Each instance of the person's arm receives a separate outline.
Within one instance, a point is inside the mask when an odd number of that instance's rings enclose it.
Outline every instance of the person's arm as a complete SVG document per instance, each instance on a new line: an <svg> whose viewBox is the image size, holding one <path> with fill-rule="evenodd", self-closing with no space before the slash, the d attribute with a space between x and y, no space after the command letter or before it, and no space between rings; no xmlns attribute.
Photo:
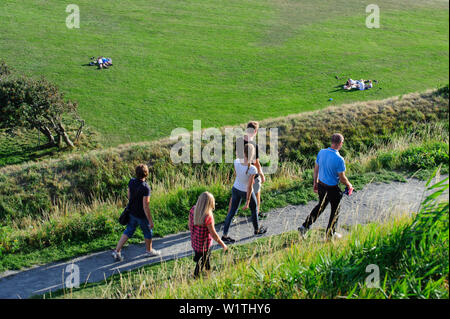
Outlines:
<svg viewBox="0 0 450 319"><path fill-rule="evenodd" d="M261 182L264 183L265 181L265 176L262 170L262 167L261 167L259 159L256 159L255 164L254 164L257 169L259 176L261 176Z"/></svg>
<svg viewBox="0 0 450 319"><path fill-rule="evenodd" d="M149 222L149 228L153 229L154 225L151 214L149 206L150 198L150 196L144 196L143 199L143 206L145 214Z"/></svg>
<svg viewBox="0 0 450 319"><path fill-rule="evenodd" d="M193 213L194 208L193 206L189 212L188 223L189 230L192 231L192 227L193 225L191 223L191 215L193 215L194 211Z"/></svg>
<svg viewBox="0 0 450 319"><path fill-rule="evenodd" d="M243 210L244 210L248 209L251 197L252 191L253 193L253 189L254 179L255 175L252 174L249 179L247 189L246 198L246 202L244 208L243 206Z"/></svg>
<svg viewBox="0 0 450 319"><path fill-rule="evenodd" d="M313 189L316 194L318 191L318 180L319 182L318 178L319 166L316 162L315 165L313 177Z"/></svg>
<svg viewBox="0 0 450 319"><path fill-rule="evenodd" d="M128 200L130 200L131 194L130 195L130 190L128 187L128 194L127 192Z"/></svg>
<svg viewBox="0 0 450 319"><path fill-rule="evenodd" d="M351 183L350 183L345 175L345 170L344 172L338 173L339 177L340 180L342 184L346 185L349 189L352 189L353 188Z"/></svg>
<svg viewBox="0 0 450 319"><path fill-rule="evenodd" d="M191 223L191 219L189 214L188 223L188 228L191 232L192 230Z"/></svg>
<svg viewBox="0 0 450 319"><path fill-rule="evenodd" d="M227 250L227 246L220 238L215 229L214 222L213 220L213 222L207 225L208 230L214 240L222 246L225 252Z"/></svg>

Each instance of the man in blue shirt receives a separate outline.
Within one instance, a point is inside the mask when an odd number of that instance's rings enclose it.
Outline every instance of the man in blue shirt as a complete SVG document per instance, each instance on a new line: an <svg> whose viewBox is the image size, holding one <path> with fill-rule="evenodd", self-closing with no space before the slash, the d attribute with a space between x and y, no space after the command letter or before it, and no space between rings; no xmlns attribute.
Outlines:
<svg viewBox="0 0 450 319"><path fill-rule="evenodd" d="M342 197L342 193L338 185L340 181L350 189L352 189L352 185L344 174L346 169L344 159L339 153L344 141L344 137L340 134L336 133L331 137L331 147L321 150L318 154L315 164L313 182L314 192L319 193L319 203L311 212L303 224L298 230L303 236L321 214L328 204L331 203L331 213L326 233L328 238L335 237L340 239L341 235L335 231L339 213L340 201Z"/></svg>

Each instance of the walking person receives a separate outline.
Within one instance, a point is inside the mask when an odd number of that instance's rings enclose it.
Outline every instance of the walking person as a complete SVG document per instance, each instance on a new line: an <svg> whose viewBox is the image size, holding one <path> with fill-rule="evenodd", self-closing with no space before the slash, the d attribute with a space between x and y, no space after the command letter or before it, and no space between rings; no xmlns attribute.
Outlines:
<svg viewBox="0 0 450 319"><path fill-rule="evenodd" d="M265 176L262 169L259 159L259 150L257 145L254 140L258 132L259 127L259 123L255 121L250 121L247 125L246 134L236 140L236 150L237 158L244 158L243 149L248 143L252 144L255 148L255 159L253 163L257 170L257 174L255 174L253 188L257 201L257 210L259 216L261 205L261 187L265 180ZM229 211L231 207L231 199L230 197L229 206Z"/></svg>
<svg viewBox="0 0 450 319"><path fill-rule="evenodd" d="M257 170L255 166L251 164L255 154L255 147L249 143L244 146L244 158L240 159L239 158L234 161L234 165L236 178L232 190L232 198L229 211L225 221L222 239L225 243L233 243L236 241L228 236L229 228L234 216L238 210L242 200L245 200L244 210L250 208L252 215L252 221L255 235L259 235L263 234L267 231L267 227L259 227L256 195L253 190L254 179L257 172Z"/></svg>
<svg viewBox="0 0 450 319"><path fill-rule="evenodd" d="M196 204L191 208L189 218L189 227L191 234L191 244L195 254L193 259L196 264L194 275L196 278L203 269L210 270L210 259L212 239L219 243L223 248L225 252L228 249L225 243L220 238L215 229L213 211L215 208L215 200L212 194L208 192L203 192L199 197Z"/></svg>
<svg viewBox="0 0 450 319"><path fill-rule="evenodd" d="M331 147L319 151L315 164L313 180L313 184L314 192L318 193L319 197L319 203L314 208L304 222L299 228L299 232L304 236L311 226L321 214L329 203L331 204L331 212L326 232L327 240L333 237L340 238L343 236L335 231L339 216L340 202L342 197L342 193L338 185L339 181L348 187L349 190L354 188L345 175L346 168L344 159L339 153L344 141L344 137L340 134L336 133L331 137Z"/></svg>
<svg viewBox="0 0 450 319"><path fill-rule="evenodd" d="M123 259L121 253L122 248L128 239L132 237L138 225L139 225L144 235L145 241L146 252L148 256L156 256L160 255L160 252L152 248L153 229L154 225L149 206L150 196L150 187L145 181L149 173L148 167L144 164L141 164L136 167L135 171L136 177L131 179L128 184L128 197L129 201L128 206L130 218L126 228L118 243L116 248L112 254L113 258L117 261L121 261Z"/></svg>

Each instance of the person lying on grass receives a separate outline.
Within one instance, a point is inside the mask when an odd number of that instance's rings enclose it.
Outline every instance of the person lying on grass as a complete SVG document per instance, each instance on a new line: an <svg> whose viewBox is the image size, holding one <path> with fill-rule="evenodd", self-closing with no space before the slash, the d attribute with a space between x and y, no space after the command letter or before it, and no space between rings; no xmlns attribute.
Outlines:
<svg viewBox="0 0 450 319"><path fill-rule="evenodd" d="M349 78L346 83L343 87L345 90L351 90L353 88L357 88L357 81L353 80L354 79Z"/></svg>
<svg viewBox="0 0 450 319"><path fill-rule="evenodd" d="M104 56L101 56L97 58L97 62L99 69L108 68L110 66L112 66L112 59L103 57Z"/></svg>
<svg viewBox="0 0 450 319"><path fill-rule="evenodd" d="M342 87L346 90L356 89L361 90L365 90L370 89L373 87L373 83L372 80L364 80L362 79L358 81L353 80L350 78L349 78L345 85Z"/></svg>
<svg viewBox="0 0 450 319"><path fill-rule="evenodd" d="M191 208L189 218L189 229L191 233L191 244L195 254L193 259L196 264L194 272L194 276L197 277L204 267L208 272L210 269L210 259L212 239L219 243L223 248L225 252L228 249L225 243L220 238L215 229L214 222L213 211L215 208L215 200L212 194L208 192L203 192L199 197L196 204Z"/></svg>

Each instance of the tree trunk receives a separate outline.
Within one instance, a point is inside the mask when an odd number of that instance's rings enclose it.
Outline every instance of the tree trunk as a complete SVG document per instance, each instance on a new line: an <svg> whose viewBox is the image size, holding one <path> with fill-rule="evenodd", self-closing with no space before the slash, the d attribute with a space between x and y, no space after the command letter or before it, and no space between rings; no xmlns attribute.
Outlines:
<svg viewBox="0 0 450 319"><path fill-rule="evenodd" d="M62 141L60 132L59 131L55 132L57 133L56 138L56 146L59 148L61 148Z"/></svg>
<svg viewBox="0 0 450 319"><path fill-rule="evenodd" d="M74 144L73 143L70 139L61 123L58 123L58 133L60 137L62 137L67 146L71 148L74 148Z"/></svg>
<svg viewBox="0 0 450 319"><path fill-rule="evenodd" d="M48 127L44 126L42 126L38 128L46 137L48 139L48 143L52 145L55 145L56 143L54 138L51 132Z"/></svg>
<svg viewBox="0 0 450 319"><path fill-rule="evenodd" d="M80 120L80 126L78 130L76 135L75 142L77 142L82 132L82 130L85 124L85 121L84 120Z"/></svg>

